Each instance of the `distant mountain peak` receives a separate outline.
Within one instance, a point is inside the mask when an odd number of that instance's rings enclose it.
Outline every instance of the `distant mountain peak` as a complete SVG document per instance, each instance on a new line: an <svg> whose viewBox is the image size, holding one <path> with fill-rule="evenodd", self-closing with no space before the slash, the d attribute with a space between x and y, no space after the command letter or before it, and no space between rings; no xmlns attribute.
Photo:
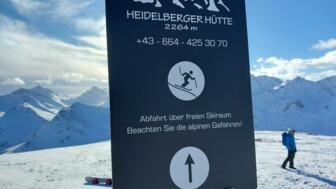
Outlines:
<svg viewBox="0 0 336 189"><path fill-rule="evenodd" d="M79 102L83 104L94 106L97 106L108 107L109 103L108 92L108 90L99 88L95 86L94 86L75 99L74 98L74 102Z"/></svg>
<svg viewBox="0 0 336 189"><path fill-rule="evenodd" d="M258 78L269 79L278 80L282 80L276 77L271 76L259 75L261 76L255 76Z"/></svg>
<svg viewBox="0 0 336 189"><path fill-rule="evenodd" d="M37 85L37 86L30 89L31 91L41 94L53 95L57 95L53 90L43 87L39 85Z"/></svg>
<svg viewBox="0 0 336 189"><path fill-rule="evenodd" d="M38 89L36 90L44 89L48 89L46 88L45 88L40 85L37 85L31 89Z"/></svg>
<svg viewBox="0 0 336 189"><path fill-rule="evenodd" d="M336 80L336 76L331 76L324 79L331 80Z"/></svg>
<svg viewBox="0 0 336 189"><path fill-rule="evenodd" d="M28 89L22 88L20 88L11 93L11 94L20 95L31 95L31 93L36 93L42 95L54 95L55 93L55 92L51 90L38 85L38 86Z"/></svg>
<svg viewBox="0 0 336 189"><path fill-rule="evenodd" d="M297 77L292 80L290 80L286 81L286 85L292 85L290 84L299 85L303 85L301 86L310 85L315 85L316 83L316 82L308 80L302 77Z"/></svg>
<svg viewBox="0 0 336 189"><path fill-rule="evenodd" d="M47 88L43 87L39 85L36 86L32 88L31 89L31 90L36 91L47 92L51 92L52 94L53 91Z"/></svg>
<svg viewBox="0 0 336 189"><path fill-rule="evenodd" d="M325 82L333 84L336 86L336 76L331 76L326 78L325 78L319 81L321 84L321 82Z"/></svg>
<svg viewBox="0 0 336 189"><path fill-rule="evenodd" d="M76 102L69 107L61 110L51 122L49 122L34 133L34 137L29 140L26 144L23 150L25 151L29 150L51 148L63 146L68 146L98 142L110 139L110 129L109 125L110 123L109 112L108 108L99 107L83 104L79 102Z"/></svg>
<svg viewBox="0 0 336 189"><path fill-rule="evenodd" d="M317 82L319 85L324 86L322 87L330 93L334 95L336 95L336 76L332 76L321 80Z"/></svg>
<svg viewBox="0 0 336 189"><path fill-rule="evenodd" d="M88 90L85 92L83 93L104 93L105 95L106 91L106 90L100 88L95 86L92 87Z"/></svg>
<svg viewBox="0 0 336 189"><path fill-rule="evenodd" d="M305 79L305 78L298 76L294 78L293 81L309 81Z"/></svg>
<svg viewBox="0 0 336 189"><path fill-rule="evenodd" d="M103 89L98 88L100 87L92 86L90 90L99 90L99 91Z"/></svg>
<svg viewBox="0 0 336 189"><path fill-rule="evenodd" d="M59 110L67 106L67 105L63 103L63 99L51 90L41 86L38 86L28 89L21 88L9 94L4 96L0 96L0 111L7 112L13 108L23 106L30 109L36 113L40 117L48 121L52 120Z"/></svg>

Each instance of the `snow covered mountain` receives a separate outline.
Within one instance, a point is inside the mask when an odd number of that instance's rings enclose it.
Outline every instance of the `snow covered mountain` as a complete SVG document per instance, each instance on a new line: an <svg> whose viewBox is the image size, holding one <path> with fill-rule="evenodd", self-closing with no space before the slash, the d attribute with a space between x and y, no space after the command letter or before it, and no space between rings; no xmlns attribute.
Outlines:
<svg viewBox="0 0 336 189"><path fill-rule="evenodd" d="M62 102L62 98L51 90L38 86L31 89L19 89L9 94L4 96L0 96L0 154L6 149L10 147L14 147L21 144L25 142L31 137L32 133L36 132L41 126L51 120L57 113L60 109L65 107L66 105Z"/></svg>
<svg viewBox="0 0 336 189"><path fill-rule="evenodd" d="M67 106L63 101L62 97L56 93L49 89L44 88L40 86L38 86L31 89L19 89L9 94L4 96L0 96L0 111L5 113L10 110L19 106L23 106L32 110L39 116L44 119L50 121L57 113L61 109Z"/></svg>
<svg viewBox="0 0 336 189"><path fill-rule="evenodd" d="M32 139L27 142L22 148L16 150L22 151L26 151L68 146L79 145L91 143L108 140L110 139L109 114L109 109L107 108L90 106L79 103L74 103L71 107L61 110L57 115L51 122L44 125L34 134Z"/></svg>
<svg viewBox="0 0 336 189"><path fill-rule="evenodd" d="M336 90L334 79L328 79L317 82L308 81L302 78L296 78L293 80L282 83L282 81L277 79L264 76L259 77L251 76L252 85L253 103L255 126L256 130L283 130L289 127L293 127L300 131L315 134L336 135L336 94L331 91Z"/></svg>
<svg viewBox="0 0 336 189"><path fill-rule="evenodd" d="M84 92L83 94L76 98L69 101L68 100L68 104L72 104L76 102L77 102L88 105L102 107L109 107L109 97L108 90L106 89L101 89L97 87L92 87L92 88Z"/></svg>
<svg viewBox="0 0 336 189"><path fill-rule="evenodd" d="M13 152L19 151L23 149L33 149L50 148L60 146L77 145L100 141L109 139L109 118L108 109L102 107L109 107L108 91L93 87L77 98L70 101L62 96L49 89L38 86L30 89L19 89L5 96L0 96L0 153ZM73 105L69 108L68 102ZM39 145L37 141L41 142Z"/></svg>
<svg viewBox="0 0 336 189"><path fill-rule="evenodd" d="M8 95L0 96L0 152L27 150L51 148L63 146L80 145L109 139L109 113L108 109L109 105L108 91L94 87L84 93L71 101L71 107L68 107L66 102L63 97L48 89L38 86L31 89L19 89ZM256 130L265 130L282 131L289 127L295 128L299 131L313 134L336 135L336 77L327 78L317 82L308 81L302 78L297 78L293 80L284 82L278 78L263 76L256 77L251 75L252 87L254 118Z"/></svg>
<svg viewBox="0 0 336 189"><path fill-rule="evenodd" d="M329 77L322 80L318 81L318 84L324 87L325 90L327 90L335 95L336 95L336 76L331 76L333 77Z"/></svg>
<svg viewBox="0 0 336 189"><path fill-rule="evenodd" d="M32 133L37 131L40 126L46 123L46 120L37 115L33 110L24 106L17 106L7 111L5 115L0 119L0 154L4 152L5 149L16 146L21 145L29 139L30 139Z"/></svg>

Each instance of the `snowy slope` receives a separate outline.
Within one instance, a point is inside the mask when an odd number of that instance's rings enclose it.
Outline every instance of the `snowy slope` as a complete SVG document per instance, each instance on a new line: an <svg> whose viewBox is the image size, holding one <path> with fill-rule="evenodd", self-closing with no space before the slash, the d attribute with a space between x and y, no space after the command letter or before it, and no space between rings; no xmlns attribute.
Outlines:
<svg viewBox="0 0 336 189"><path fill-rule="evenodd" d="M0 153L3 153L7 151L6 149L10 147L12 150L19 146L31 138L33 133L37 131L40 127L40 126L45 124L52 119L58 112L62 108L67 107L62 101L62 99L59 95L48 89L39 86L29 89L19 89L9 94L4 96L0 96Z"/></svg>
<svg viewBox="0 0 336 189"><path fill-rule="evenodd" d="M322 80L318 81L318 84L322 86L327 90L334 94L335 96L336 94L336 76L331 76L333 77L329 77Z"/></svg>
<svg viewBox="0 0 336 189"><path fill-rule="evenodd" d="M333 90L333 85L328 85L328 90L325 86L318 82L308 81L302 78L297 78L293 80L280 84L274 78L270 78L265 76L261 77L256 77L252 76L252 84L253 104L255 127L258 130L284 130L285 128L292 127L301 131L315 134L336 135L336 95L329 91Z"/></svg>
<svg viewBox="0 0 336 189"><path fill-rule="evenodd" d="M84 178L87 176L111 177L111 162L110 143L108 142L94 144L74 147L53 149L24 153L20 153L0 155L0 189L68 189L103 188L101 187L84 186Z"/></svg>
<svg viewBox="0 0 336 189"><path fill-rule="evenodd" d="M0 154L3 153L5 149L13 146L21 144L28 140L35 131L42 125L46 123L46 120L38 116L32 109L28 108L23 105L19 105L8 110L0 120Z"/></svg>
<svg viewBox="0 0 336 189"><path fill-rule="evenodd" d="M251 81L253 85L253 95L258 95L265 92L269 91L269 92L274 90L274 89L278 87L283 83L282 80L279 79L274 77L262 76L258 76L258 77L251 75Z"/></svg>
<svg viewBox="0 0 336 189"><path fill-rule="evenodd" d="M267 189L329 189L336 188L336 165L335 161L336 153L336 137L320 136L309 135L300 133L296 133L296 139L298 151L296 154L295 162L295 166L299 171L288 171L279 168L287 155L286 149L281 145L281 132L256 132L256 148L258 175L258 188Z"/></svg>
<svg viewBox="0 0 336 189"><path fill-rule="evenodd" d="M48 89L38 86L31 89L19 89L5 96L0 96L0 153L17 152L23 149L28 150L65 146L78 145L101 141L109 139L109 112L107 108L99 108L83 105L79 103L74 103L69 109L67 106L63 97ZM88 104L107 106L108 102L108 98L107 91L94 87L79 97L77 101L82 101Z"/></svg>
<svg viewBox="0 0 336 189"><path fill-rule="evenodd" d="M11 109L18 106L22 105L32 110L37 113L37 115L49 121L56 115L58 111L66 106L66 104L62 102L62 98L54 92L48 89L44 88L40 86L38 86L31 89L19 89L9 94L4 96L0 96L0 112L6 112Z"/></svg>
<svg viewBox="0 0 336 189"><path fill-rule="evenodd" d="M94 106L105 107L109 107L109 97L108 90L104 89L101 89L97 87L92 87L92 88L84 92L83 94L76 98L69 101L68 103L71 104L77 102L88 105Z"/></svg>
<svg viewBox="0 0 336 189"><path fill-rule="evenodd" d="M0 155L0 170L7 170L5 171L0 171L0 189L19 189L23 188L32 189L50 189L69 188L74 189L97 188L103 188L100 186L89 186L85 185L84 178L87 176L111 177L111 165L110 142L104 142L93 144L73 147L53 149L21 153ZM300 170L296 172L281 169L280 166L286 155L286 151L280 142L281 132L256 132L256 141L258 180L259 189L331 189L336 188L336 165L335 161L336 153L336 137L316 136L299 133L296 135L298 151L295 161L295 165Z"/></svg>
<svg viewBox="0 0 336 189"><path fill-rule="evenodd" d="M110 139L110 134L109 109L106 108L90 106L79 103L74 103L70 108L61 110L57 115L51 122L44 125L35 133L32 139L28 141L24 147L17 150L24 151L69 146L86 144L91 143L108 140Z"/></svg>

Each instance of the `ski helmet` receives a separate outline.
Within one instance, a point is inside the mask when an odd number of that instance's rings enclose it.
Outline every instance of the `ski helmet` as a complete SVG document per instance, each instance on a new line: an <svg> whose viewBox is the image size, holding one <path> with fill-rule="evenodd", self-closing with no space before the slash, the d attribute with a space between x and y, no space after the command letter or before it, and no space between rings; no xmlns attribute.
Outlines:
<svg viewBox="0 0 336 189"><path fill-rule="evenodd" d="M293 128L288 128L287 132L288 131L290 133L295 133L297 131Z"/></svg>

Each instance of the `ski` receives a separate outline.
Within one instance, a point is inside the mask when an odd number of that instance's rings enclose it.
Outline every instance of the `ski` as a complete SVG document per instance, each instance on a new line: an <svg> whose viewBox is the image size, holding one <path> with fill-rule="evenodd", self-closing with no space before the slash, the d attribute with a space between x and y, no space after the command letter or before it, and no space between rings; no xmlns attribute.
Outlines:
<svg viewBox="0 0 336 189"><path fill-rule="evenodd" d="M183 87L180 86L175 84L174 86L180 89L190 91L193 89L190 89Z"/></svg>
<svg viewBox="0 0 336 189"><path fill-rule="evenodd" d="M86 177L85 180L88 183L86 184L99 185L103 184L106 185L112 185L112 179L110 178L106 178L90 177Z"/></svg>

